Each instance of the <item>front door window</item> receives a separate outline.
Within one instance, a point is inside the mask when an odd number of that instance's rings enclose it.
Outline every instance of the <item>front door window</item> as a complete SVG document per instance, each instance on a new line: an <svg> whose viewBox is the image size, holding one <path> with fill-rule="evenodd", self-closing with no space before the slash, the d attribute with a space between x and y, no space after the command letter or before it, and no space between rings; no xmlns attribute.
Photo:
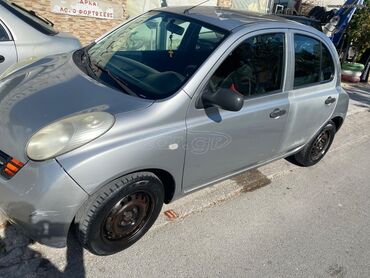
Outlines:
<svg viewBox="0 0 370 278"><path fill-rule="evenodd" d="M284 60L284 39L285 37L283 33L270 33L252 37L246 40L237 47L222 64L211 78L210 83L211 89L216 90L220 88L226 88L242 94L246 97L251 97L271 93L280 92L283 84Z"/></svg>

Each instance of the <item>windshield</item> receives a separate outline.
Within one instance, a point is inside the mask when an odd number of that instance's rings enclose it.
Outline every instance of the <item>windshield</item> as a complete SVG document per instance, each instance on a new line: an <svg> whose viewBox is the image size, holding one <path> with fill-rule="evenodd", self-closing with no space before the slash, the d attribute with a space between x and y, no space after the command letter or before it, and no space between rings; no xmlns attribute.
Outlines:
<svg viewBox="0 0 370 278"><path fill-rule="evenodd" d="M163 99L173 94L186 82L217 47L226 36L227 31L192 20L187 17L164 12L149 12L122 26L99 41L88 50L88 54L91 65L99 69L98 78L116 87L125 88L130 92L134 92L136 96L149 99Z"/></svg>
<svg viewBox="0 0 370 278"><path fill-rule="evenodd" d="M6 1L7 0L3 1L0 0L0 5L7 9L9 11L16 16L37 30L47 35L54 35L58 33L53 27L53 25L50 21L39 16L33 11L29 11L13 3Z"/></svg>

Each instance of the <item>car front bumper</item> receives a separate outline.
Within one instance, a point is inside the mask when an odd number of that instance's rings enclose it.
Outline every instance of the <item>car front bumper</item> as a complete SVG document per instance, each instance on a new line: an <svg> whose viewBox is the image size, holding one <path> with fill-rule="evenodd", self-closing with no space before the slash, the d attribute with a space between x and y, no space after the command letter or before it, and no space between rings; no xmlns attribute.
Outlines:
<svg viewBox="0 0 370 278"><path fill-rule="evenodd" d="M8 217L10 221L22 227L30 237L43 244L54 247L65 247L70 226L78 210L88 196L68 175L57 162L55 159L43 162L37 162L29 161L10 181L0 176L0 211Z"/></svg>

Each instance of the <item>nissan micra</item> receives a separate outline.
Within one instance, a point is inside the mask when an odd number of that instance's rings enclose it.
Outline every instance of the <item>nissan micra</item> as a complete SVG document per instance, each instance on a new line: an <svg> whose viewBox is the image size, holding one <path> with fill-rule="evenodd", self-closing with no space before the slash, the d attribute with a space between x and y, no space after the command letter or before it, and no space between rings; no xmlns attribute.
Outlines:
<svg viewBox="0 0 370 278"><path fill-rule="evenodd" d="M56 247L65 247L68 230L73 230L84 247L96 255L109 255L129 247L146 233L158 217L163 204L252 168L286 157L302 166L310 166L320 161L327 152L345 118L348 106L348 96L340 85L340 67L335 47L325 35L315 29L278 17L240 12L216 7L174 7L149 11L123 24L88 46L72 53L50 56L18 69L0 81L0 209L15 223L25 228L29 235L41 243Z"/></svg>

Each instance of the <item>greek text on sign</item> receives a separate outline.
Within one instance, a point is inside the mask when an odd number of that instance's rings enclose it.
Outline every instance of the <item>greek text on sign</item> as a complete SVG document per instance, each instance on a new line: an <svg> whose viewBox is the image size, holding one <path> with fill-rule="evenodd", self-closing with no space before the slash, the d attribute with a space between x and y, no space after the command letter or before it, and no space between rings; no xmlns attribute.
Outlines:
<svg viewBox="0 0 370 278"><path fill-rule="evenodd" d="M98 18L109 19L123 19L123 10L122 5L110 2L97 0L96 1L92 0L51 0L51 4L52 12L57 13L79 16L85 16Z"/></svg>

